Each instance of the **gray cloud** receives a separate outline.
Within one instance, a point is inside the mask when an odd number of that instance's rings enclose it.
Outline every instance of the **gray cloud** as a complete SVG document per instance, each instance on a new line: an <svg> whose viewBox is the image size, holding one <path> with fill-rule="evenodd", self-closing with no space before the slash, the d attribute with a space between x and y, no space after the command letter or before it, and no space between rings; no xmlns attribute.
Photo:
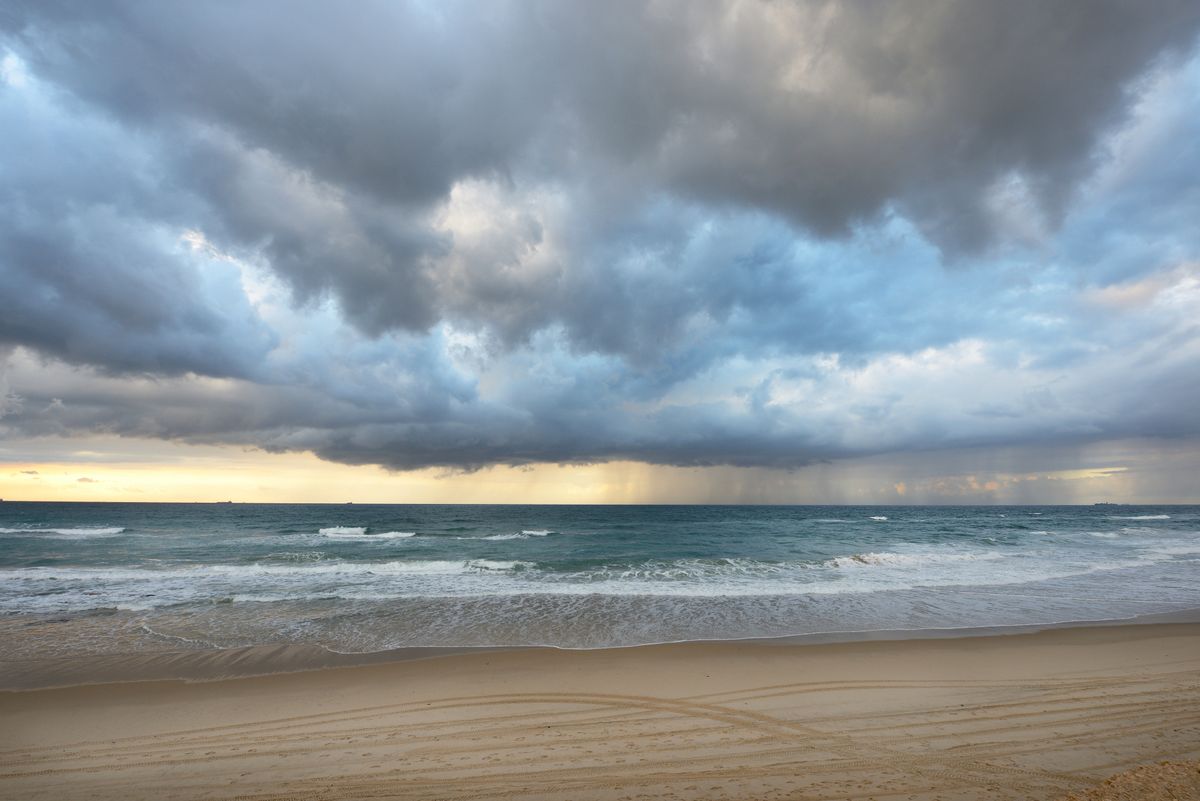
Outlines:
<svg viewBox="0 0 1200 801"><path fill-rule="evenodd" d="M0 39L28 74L25 87L0 82L0 342L19 349L0 373L0 416L9 435L112 434L312 451L325 458L399 468L633 459L663 464L793 466L858 454L1036 441L1198 436L1196 331L1171 297L1192 298L1200 209L1195 45L1200 6L1167 0L1149 7L1116 2L864 5L838 3L358 5L352 14L320 4L11 3L0 15Z"/></svg>
<svg viewBox="0 0 1200 801"><path fill-rule="evenodd" d="M157 154L139 149L143 143L95 116L71 119L40 99L9 90L0 94L0 118L6 152L0 194L0 343L21 344L70 362L97 365L107 369L171 375L189 371L210 375L251 376L274 341L245 300L236 269L197 263L168 225L188 213L173 196L173 187L157 178L146 162Z"/></svg>
<svg viewBox="0 0 1200 801"><path fill-rule="evenodd" d="M3 21L14 43L36 73L139 128L158 131L182 151L175 180L207 200L222 245L260 245L271 265L304 295L330 289L365 331L427 327L445 313L460 313L512 337L559 319L588 347L632 347L596 321L568 316L602 289L615 304L614 325L654 341L660 314L643 312L621 295L640 289L610 277L613 238L629 233L650 252L673 244L638 241L672 234L649 229L627 212L665 194L719 207L754 208L777 214L820 234L838 235L898 208L945 249L977 248L999 236L991 201L999 181L1017 180L1038 213L1056 221L1092 159L1098 139L1125 112L1128 88L1156 58L1192 44L1200 17L1195 3L1163 1L1151 7L1120 2L967 4L931 2L904 7L822 3L612 4L581 8L554 3L498 4L481 14L476 7L362 4L350 15L324 5L212 4L170 8L154 3L16 4ZM560 292L530 290L514 252L534 248L541 238L535 216L503 234L511 244L465 256L479 262L451 284L429 275L453 241L429 226L427 216L461 180L493 179L525 191L550 182L569 195ZM185 129L212 132L191 143Z"/></svg>

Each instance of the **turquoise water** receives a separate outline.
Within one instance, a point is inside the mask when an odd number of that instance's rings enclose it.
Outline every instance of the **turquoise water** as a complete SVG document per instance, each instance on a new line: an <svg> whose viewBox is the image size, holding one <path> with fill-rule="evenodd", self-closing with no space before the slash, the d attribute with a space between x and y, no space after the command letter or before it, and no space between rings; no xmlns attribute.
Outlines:
<svg viewBox="0 0 1200 801"><path fill-rule="evenodd" d="M402 646L545 644L573 647L871 630L1026 624L1114 618L1200 607L1200 506L990 507L863 507L66 504L0 503L0 631L10 653L31 654L304 642L342 651L370 651Z"/></svg>

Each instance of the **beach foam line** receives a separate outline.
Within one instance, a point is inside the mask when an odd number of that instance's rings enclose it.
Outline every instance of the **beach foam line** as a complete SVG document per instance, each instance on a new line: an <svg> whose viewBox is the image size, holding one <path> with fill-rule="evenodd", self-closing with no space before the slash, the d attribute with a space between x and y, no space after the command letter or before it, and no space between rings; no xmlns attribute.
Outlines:
<svg viewBox="0 0 1200 801"><path fill-rule="evenodd" d="M501 598L511 596L577 598L580 604L607 603L621 597L666 598L708 598L867 595L879 592L953 586L984 588L1150 565L1195 557L1147 552L1135 559L1088 565L1043 565L1040 569L998 570L987 560L967 570L970 557L923 569L916 554L882 553L839 557L831 564L816 562L763 563L752 560L725 560L723 564L691 560L565 573L547 573L537 563L488 559L376 563L321 563L306 565L221 565L180 568L104 569L43 566L0 570L0 612L51 613L91 610L148 610L191 604L332 601L386 601L397 599Z"/></svg>
<svg viewBox="0 0 1200 801"><path fill-rule="evenodd" d="M305 577L321 575L338 576L367 576L417 574L449 575L485 572L501 572L532 566L529 562L480 559L370 562L334 562L322 561L286 564L217 564L167 568L119 568L38 566L0 570L0 581L11 582L52 579L57 580L116 581L158 581L176 579L192 581L202 577L251 578L258 576Z"/></svg>
<svg viewBox="0 0 1200 801"><path fill-rule="evenodd" d="M869 552L834 558L826 561L824 566L840 568L916 566L933 565L958 562L993 561L1004 558L999 554L989 553L980 554L950 553L906 554L891 552Z"/></svg>

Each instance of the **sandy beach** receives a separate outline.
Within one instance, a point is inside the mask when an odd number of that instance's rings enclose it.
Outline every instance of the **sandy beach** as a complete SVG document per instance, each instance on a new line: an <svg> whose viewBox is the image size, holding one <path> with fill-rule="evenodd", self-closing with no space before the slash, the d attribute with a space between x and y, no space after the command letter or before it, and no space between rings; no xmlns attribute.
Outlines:
<svg viewBox="0 0 1200 801"><path fill-rule="evenodd" d="M211 681L139 681L1 693L0 796L5 799L582 799L1053 799L1092 792L1104 778L1143 765L1200 758L1200 623L1176 623L1056 629L1026 634L826 644L694 643L592 651L525 650L495 651ZM1170 768L1189 781L1195 770Z"/></svg>

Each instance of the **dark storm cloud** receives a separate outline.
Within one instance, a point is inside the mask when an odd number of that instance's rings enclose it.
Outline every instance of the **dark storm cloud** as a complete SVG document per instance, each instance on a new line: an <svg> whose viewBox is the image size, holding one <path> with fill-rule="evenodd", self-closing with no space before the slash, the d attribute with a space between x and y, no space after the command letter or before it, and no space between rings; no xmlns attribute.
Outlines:
<svg viewBox="0 0 1200 801"><path fill-rule="evenodd" d="M178 181L209 201L231 244L262 244L272 266L303 293L331 289L365 331L426 327L445 312L459 312L518 337L559 314L585 346L628 347L596 321L569 316L595 289L636 293L638 289L576 275L576 263L606 258L631 209L663 193L715 205L766 209L820 234L838 235L892 207L908 215L941 246L956 251L992 242L997 234L987 201L997 181L1017 175L1039 210L1056 220L1092 156L1097 138L1124 113L1127 87L1155 60L1192 42L1200 17L1195 2L838 4L825 3L637 4L360 4L350 13L326 4L17 3L3 19L15 46L35 72L133 125L178 136L179 127L216 129L230 139L221 155L204 146L189 155ZM526 294L520 278L495 277L505 266L488 257L460 283L431 288L431 260L449 245L421 220L459 181L472 178L565 185L578 231L561 267L569 276L564 298L532 296L527 304L493 304L495 294ZM290 172L299 189L336 198L342 225L265 214L271 206L296 207L298 198L277 186ZM658 314L618 295L611 324L656 338Z"/></svg>
<svg viewBox="0 0 1200 801"><path fill-rule="evenodd" d="M0 92L0 121L6 154L0 163L0 343L22 344L69 362L98 365L106 369L171 375L190 371L210 375L251 376L274 342L245 300L236 270L227 266L202 269L163 223L189 215L174 196L173 187L157 178L146 162L156 154L139 151L139 140L97 118L65 119L45 101L10 90Z"/></svg>
<svg viewBox="0 0 1200 801"><path fill-rule="evenodd" d="M1200 5L1188 2L930 3L361 3L348 11L326 4L7 3L0 17L0 341L11 366L0 370L0 421L9 435L111 434L312 451L325 458L399 468L633 459L664 464L792 466L848 455L933 447L1200 434L1196 331L1178 305L1192 300L1200 213L1196 44Z"/></svg>

